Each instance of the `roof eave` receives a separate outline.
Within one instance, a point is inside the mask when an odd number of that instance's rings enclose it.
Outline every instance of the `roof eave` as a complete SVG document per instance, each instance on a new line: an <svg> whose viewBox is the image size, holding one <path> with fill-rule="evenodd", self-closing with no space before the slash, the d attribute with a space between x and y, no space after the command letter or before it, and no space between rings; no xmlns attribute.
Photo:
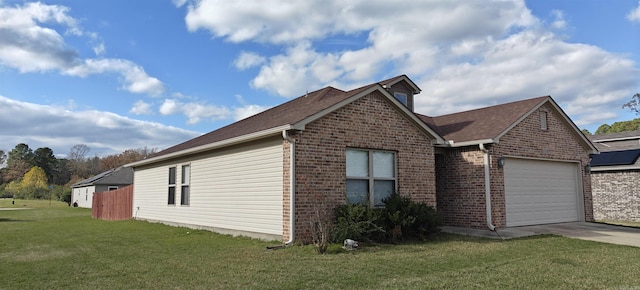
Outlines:
<svg viewBox="0 0 640 290"><path fill-rule="evenodd" d="M195 154L207 151L255 140L278 134L285 130L295 129L292 125L288 124L256 132L232 138L195 147L147 159L127 164L123 167L133 167L133 168L164 161L187 155Z"/></svg>
<svg viewBox="0 0 640 290"><path fill-rule="evenodd" d="M452 148L462 147L473 146L483 144L497 144L499 140L495 139L480 139L478 140L472 140L468 141L456 142L452 140L448 140L441 144L435 145L439 147Z"/></svg>
<svg viewBox="0 0 640 290"><path fill-rule="evenodd" d="M640 165L636 164L632 164L634 165L622 165L602 166L591 166L591 171L593 172L608 171L613 171L634 170L640 170Z"/></svg>

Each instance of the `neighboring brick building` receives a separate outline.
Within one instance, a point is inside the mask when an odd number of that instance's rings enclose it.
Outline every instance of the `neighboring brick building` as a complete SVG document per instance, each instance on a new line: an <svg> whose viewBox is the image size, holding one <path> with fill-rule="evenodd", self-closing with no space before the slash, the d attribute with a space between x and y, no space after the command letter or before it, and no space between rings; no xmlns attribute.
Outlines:
<svg viewBox="0 0 640 290"><path fill-rule="evenodd" d="M362 202L374 206L383 206L380 200L394 192L425 202L437 208L448 225L482 228L566 221L592 220L590 181L583 169L595 149L549 96L434 118L413 113L414 95L421 91L407 76L400 76L350 91L344 91L329 87L308 94L243 120L162 151L152 158L128 165L135 169L134 206L137 218L169 224L208 229L224 233L275 239L308 241L311 217L318 209L348 202ZM544 172L553 172L551 187L540 187L539 178L549 178Z"/></svg>
<svg viewBox="0 0 640 290"><path fill-rule="evenodd" d="M602 153L593 157L591 165L591 174L593 197L594 218L598 220L617 221L627 221L640 222L640 131L634 131L609 134L591 135L590 139Z"/></svg>

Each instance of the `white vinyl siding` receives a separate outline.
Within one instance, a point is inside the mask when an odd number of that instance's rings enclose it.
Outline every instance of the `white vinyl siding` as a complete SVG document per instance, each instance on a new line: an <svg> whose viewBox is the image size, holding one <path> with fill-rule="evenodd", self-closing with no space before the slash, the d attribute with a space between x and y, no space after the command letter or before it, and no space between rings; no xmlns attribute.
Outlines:
<svg viewBox="0 0 640 290"><path fill-rule="evenodd" d="M84 186L86 187L73 188L72 191L72 198L71 203L77 202L78 203L78 207L87 208L92 208L92 203L93 193L95 192L96 188L95 186Z"/></svg>
<svg viewBox="0 0 640 290"><path fill-rule="evenodd" d="M134 213L138 212L137 218L159 221L189 226L215 228L224 230L282 236L283 225L283 152L281 137L227 149L194 158L184 159L147 169L136 169L134 177ZM190 171L189 190L189 207L167 207L167 177L168 167L179 166L189 164ZM181 198L180 185L176 189L176 199ZM182 180L182 170L178 170L177 180Z"/></svg>
<svg viewBox="0 0 640 290"><path fill-rule="evenodd" d="M580 220L578 208L580 207L578 185L578 163L509 158L507 158L504 166L506 215L507 226L518 226L576 221Z"/></svg>

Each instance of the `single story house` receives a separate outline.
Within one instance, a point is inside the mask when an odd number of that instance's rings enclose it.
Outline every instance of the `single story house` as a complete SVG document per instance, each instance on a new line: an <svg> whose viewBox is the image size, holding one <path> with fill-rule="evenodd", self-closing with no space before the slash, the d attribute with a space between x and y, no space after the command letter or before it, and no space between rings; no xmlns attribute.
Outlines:
<svg viewBox="0 0 640 290"><path fill-rule="evenodd" d="M602 153L592 158L591 165L591 174L593 197L594 216L595 220L627 221L640 222L640 131L593 135L589 136L591 140Z"/></svg>
<svg viewBox="0 0 640 290"><path fill-rule="evenodd" d="M403 75L348 91L328 87L312 92L250 117L159 152L153 157L127 165L134 168L134 185L133 210L138 219L216 231L223 233L282 240L289 244L295 240L309 241L312 215L321 206L352 202L359 202L382 207L381 199L395 192L436 207L448 225L490 229L532 224L592 220L590 179L586 170L590 156L598 151L549 96L438 117L430 117L413 113L414 97L421 91L407 76Z"/></svg>
<svg viewBox="0 0 640 290"><path fill-rule="evenodd" d="M87 179L82 180L76 183L71 186L72 190L71 201L73 203L77 203L78 207L88 208L92 208L93 197L93 193L114 190L133 184L133 169L129 167L119 167L101 173Z"/></svg>

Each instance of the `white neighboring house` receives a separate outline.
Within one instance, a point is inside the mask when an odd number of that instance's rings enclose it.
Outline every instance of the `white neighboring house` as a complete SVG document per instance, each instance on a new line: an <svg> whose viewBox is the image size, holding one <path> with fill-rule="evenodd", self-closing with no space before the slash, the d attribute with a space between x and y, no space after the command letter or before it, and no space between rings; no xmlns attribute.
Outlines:
<svg viewBox="0 0 640 290"><path fill-rule="evenodd" d="M93 193L114 190L129 185L133 183L133 172L132 168L124 167L120 167L106 171L84 180L78 182L72 185L72 193L71 200L72 204L77 203L78 207L88 208L92 208Z"/></svg>

